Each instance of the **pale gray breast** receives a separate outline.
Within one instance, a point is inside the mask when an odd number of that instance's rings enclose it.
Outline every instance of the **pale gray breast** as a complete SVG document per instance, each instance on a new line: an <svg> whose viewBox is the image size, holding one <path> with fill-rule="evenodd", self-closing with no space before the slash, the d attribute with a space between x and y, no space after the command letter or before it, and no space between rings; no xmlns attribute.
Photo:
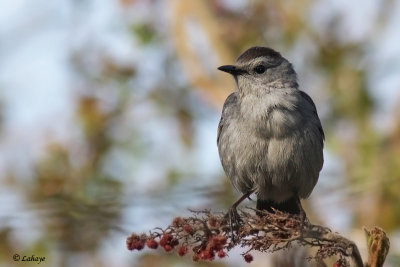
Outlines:
<svg viewBox="0 0 400 267"><path fill-rule="evenodd" d="M317 180L323 161L322 151L323 141L323 132L315 108L311 100L303 97L301 91L297 91L293 96L285 94L272 96L270 95L264 99L256 99L249 97L239 100L236 94L230 95L225 103L218 131L218 147L222 164L227 175L238 189L245 192L255 187L259 189L261 195L269 195L274 187L280 195L283 191L297 191L300 197L307 197L311 192Z"/></svg>
<svg viewBox="0 0 400 267"><path fill-rule="evenodd" d="M253 185L253 181L252 177L256 170L260 168L259 164L265 162L265 157L267 150L266 145L266 141L258 138L254 138L255 129L250 129L250 125L246 121L240 113L237 92L229 96L225 102L221 118L218 129L218 138L217 138L219 153L222 165L227 175L231 180L234 186L242 192L246 192L252 189Z"/></svg>

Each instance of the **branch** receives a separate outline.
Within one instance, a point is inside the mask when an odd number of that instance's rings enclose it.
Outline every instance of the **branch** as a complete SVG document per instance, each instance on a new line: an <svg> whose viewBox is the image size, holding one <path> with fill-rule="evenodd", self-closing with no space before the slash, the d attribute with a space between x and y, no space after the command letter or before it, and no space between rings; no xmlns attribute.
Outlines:
<svg viewBox="0 0 400 267"><path fill-rule="evenodd" d="M206 260L212 260L217 256L223 259L232 248L239 246L246 250L241 254L246 262L250 262L254 259L250 251L258 251L270 253L291 248L294 244L316 248L315 254L307 259L320 261L336 255L338 259L335 266L350 266L349 259L358 267L364 267L359 251L355 243L325 227L311 224L297 215L292 215L278 211L271 213L249 209L239 211L241 223L232 227L223 213L213 213L209 211L192 211L193 216L185 218L176 217L166 229L158 228L148 233L140 235L133 233L126 240L128 250L141 250L146 246L155 250L160 246L167 252L176 249L179 256L185 256L191 249L193 253L192 257L193 261ZM371 231L365 230L369 237L368 242L375 248L384 243L388 245L383 249L375 249L370 253L370 257L379 259L380 265L369 259L366 267L378 267L383 265L389 246L389 241L385 242L379 241L384 239L372 239L371 236L376 236L376 232L386 237L385 233L378 227ZM372 254L381 256L371 256Z"/></svg>
<svg viewBox="0 0 400 267"><path fill-rule="evenodd" d="M382 229L378 227L374 227L373 229L369 230L365 228L364 229L367 238L368 258L368 262L365 267L382 267L383 265L389 250L390 244L389 240L385 233Z"/></svg>

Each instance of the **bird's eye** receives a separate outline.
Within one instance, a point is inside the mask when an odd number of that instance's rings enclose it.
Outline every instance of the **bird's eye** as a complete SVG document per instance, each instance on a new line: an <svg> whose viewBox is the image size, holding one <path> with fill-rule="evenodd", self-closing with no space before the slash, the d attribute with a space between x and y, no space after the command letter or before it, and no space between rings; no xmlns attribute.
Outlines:
<svg viewBox="0 0 400 267"><path fill-rule="evenodd" d="M260 65L256 67L255 66L254 71L259 74L260 74L264 73L266 69L263 65Z"/></svg>

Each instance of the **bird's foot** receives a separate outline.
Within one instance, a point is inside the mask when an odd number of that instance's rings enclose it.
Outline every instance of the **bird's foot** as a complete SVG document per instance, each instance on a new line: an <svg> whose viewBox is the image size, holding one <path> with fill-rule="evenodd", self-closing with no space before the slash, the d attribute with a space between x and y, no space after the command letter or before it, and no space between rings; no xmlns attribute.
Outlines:
<svg viewBox="0 0 400 267"><path fill-rule="evenodd" d="M302 209L300 212L300 229L309 228L307 227L312 227L312 225L307 217L307 216L304 210Z"/></svg>
<svg viewBox="0 0 400 267"><path fill-rule="evenodd" d="M238 212L237 211L236 207L231 207L228 212L224 217L228 222L229 223L231 228L236 229L242 224L242 220Z"/></svg>
<svg viewBox="0 0 400 267"><path fill-rule="evenodd" d="M237 231L242 224L243 222L241 219L241 218L237 211L237 207L242 201L250 196L255 190L251 190L242 195L231 207L228 212L224 217L224 219L230 227L232 235L232 240L234 240L234 231Z"/></svg>
<svg viewBox="0 0 400 267"><path fill-rule="evenodd" d="M236 207L232 206L224 217L224 218L227 222L229 225L231 232L231 237L233 241L234 239L234 231L237 231L242 224L243 222L238 212L237 211Z"/></svg>
<svg viewBox="0 0 400 267"><path fill-rule="evenodd" d="M312 228L313 226L310 222L307 216L305 211L302 206L299 198L298 197L297 201L299 209L300 223L300 229Z"/></svg>

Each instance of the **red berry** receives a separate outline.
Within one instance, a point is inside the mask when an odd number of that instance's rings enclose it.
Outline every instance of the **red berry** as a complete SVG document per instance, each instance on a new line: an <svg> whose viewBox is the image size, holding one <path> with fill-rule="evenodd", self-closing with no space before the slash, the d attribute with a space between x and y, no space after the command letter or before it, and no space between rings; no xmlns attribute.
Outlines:
<svg viewBox="0 0 400 267"><path fill-rule="evenodd" d="M194 232L194 231L191 225L187 224L185 226L184 224L183 230L187 233L192 235Z"/></svg>
<svg viewBox="0 0 400 267"><path fill-rule="evenodd" d="M164 248L165 251L168 252L172 250L174 248L170 245L165 245Z"/></svg>
<svg viewBox="0 0 400 267"><path fill-rule="evenodd" d="M218 254L217 254L219 258L223 258L227 255L226 254L223 250L218 251Z"/></svg>
<svg viewBox="0 0 400 267"><path fill-rule="evenodd" d="M170 243L173 237L171 236L173 235L167 234L163 234L162 238L161 236L160 243L159 241L160 246L164 247L166 245L170 245Z"/></svg>
<svg viewBox="0 0 400 267"><path fill-rule="evenodd" d="M253 256L251 254L248 254L244 255L244 260L248 263L249 263L253 261Z"/></svg>
<svg viewBox="0 0 400 267"><path fill-rule="evenodd" d="M178 253L179 256L185 256L183 255L187 254L188 250L188 248L184 246L183 246L179 248Z"/></svg>
<svg viewBox="0 0 400 267"><path fill-rule="evenodd" d="M217 251L222 250L224 245L226 244L227 238L226 236L220 235L216 235L211 238L209 243L208 246L211 249Z"/></svg>
<svg viewBox="0 0 400 267"><path fill-rule="evenodd" d="M227 237L222 235L218 235L214 237L214 242L219 245L225 245L227 240Z"/></svg>
<svg viewBox="0 0 400 267"><path fill-rule="evenodd" d="M200 254L200 258L204 260L210 260L214 259L214 257L215 255L213 251L209 250L203 250Z"/></svg>
<svg viewBox="0 0 400 267"><path fill-rule="evenodd" d="M148 240L146 244L147 244L148 247L152 249L156 249L158 248L158 244L157 241L156 241L152 238Z"/></svg>
<svg viewBox="0 0 400 267"><path fill-rule="evenodd" d="M146 240L146 238L144 235L140 236L136 235L137 234L133 234L127 238L126 243L128 249L131 250L141 250L144 248Z"/></svg>

